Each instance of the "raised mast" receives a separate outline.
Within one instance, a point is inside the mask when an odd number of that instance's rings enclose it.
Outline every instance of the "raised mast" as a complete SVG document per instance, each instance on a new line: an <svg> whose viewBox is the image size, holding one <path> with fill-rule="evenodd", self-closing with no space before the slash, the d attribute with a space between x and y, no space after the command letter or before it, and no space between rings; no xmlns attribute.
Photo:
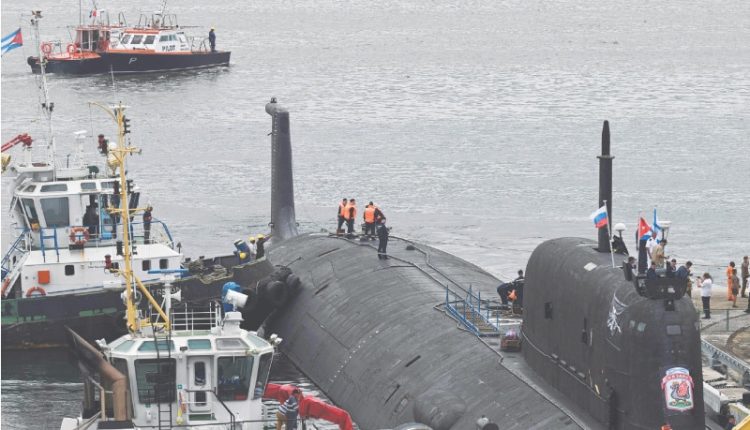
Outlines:
<svg viewBox="0 0 750 430"><path fill-rule="evenodd" d="M47 81L46 76L46 64L47 60L42 50L41 46L39 30L39 21L42 17L41 10L33 10L32 15L31 24L33 28L37 46L37 51L40 67L40 72L41 106L47 125L47 157L50 164L53 168L53 179L56 179L56 172L54 168L55 164L55 156L56 148L53 128L52 123L52 114L54 107L54 103L50 101Z"/></svg>

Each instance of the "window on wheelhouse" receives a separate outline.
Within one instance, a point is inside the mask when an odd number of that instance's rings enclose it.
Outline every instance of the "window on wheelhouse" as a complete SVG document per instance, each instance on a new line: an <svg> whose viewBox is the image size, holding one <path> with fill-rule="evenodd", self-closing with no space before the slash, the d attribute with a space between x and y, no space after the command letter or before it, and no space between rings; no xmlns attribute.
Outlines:
<svg viewBox="0 0 750 430"><path fill-rule="evenodd" d="M150 45L154 43L155 37L154 35L150 35L145 38L144 43L146 45Z"/></svg>
<svg viewBox="0 0 750 430"><path fill-rule="evenodd" d="M233 356L229 357L218 357L218 398L223 401L243 400L247 399L252 374L253 360L253 356Z"/></svg>
<svg viewBox="0 0 750 430"><path fill-rule="evenodd" d="M169 36L167 35L161 35L159 39L159 42L164 42L169 40Z"/></svg>
<svg viewBox="0 0 750 430"><path fill-rule="evenodd" d="M131 44L135 45L140 44L143 39L143 35L134 35L132 40L131 43Z"/></svg>
<svg viewBox="0 0 750 430"><path fill-rule="evenodd" d="M29 222L31 227L33 227L33 224L39 224L39 219L35 207L34 201L31 199L22 199L22 205L26 216Z"/></svg>
<svg viewBox="0 0 750 430"><path fill-rule="evenodd" d="M128 44L130 40L131 36L132 35L126 34L122 36L121 43L124 44Z"/></svg>
<svg viewBox="0 0 750 430"><path fill-rule="evenodd" d="M176 379L175 376L175 359L142 359L135 361L136 382L137 386L139 402L147 404L156 403L169 403L174 402L176 397L175 388Z"/></svg>
<svg viewBox="0 0 750 430"><path fill-rule="evenodd" d="M259 368L254 390L253 395L253 400L261 398L264 394L272 363L273 353L267 353L260 356L259 363Z"/></svg>
<svg viewBox="0 0 750 430"><path fill-rule="evenodd" d="M70 225L69 220L69 212L68 197L60 197L58 198L49 198L41 199L41 205L47 227L55 226L56 227L66 227Z"/></svg>

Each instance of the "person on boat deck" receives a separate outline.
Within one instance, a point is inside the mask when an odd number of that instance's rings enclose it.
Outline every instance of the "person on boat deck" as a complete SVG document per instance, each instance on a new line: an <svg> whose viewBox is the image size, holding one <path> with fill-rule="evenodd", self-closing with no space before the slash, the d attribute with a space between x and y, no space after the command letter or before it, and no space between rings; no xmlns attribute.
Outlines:
<svg viewBox="0 0 750 430"><path fill-rule="evenodd" d="M656 271L657 267L656 261L652 261L649 268L646 273L646 278L649 279L657 279L658 275Z"/></svg>
<svg viewBox="0 0 750 430"><path fill-rule="evenodd" d="M109 142L105 137L103 134L99 134L98 137L98 143L97 148L100 153L104 155L108 155L108 150Z"/></svg>
<svg viewBox="0 0 750 430"><path fill-rule="evenodd" d="M216 37L213 26L209 32L208 38L210 46L211 52L216 52L215 45L216 47Z"/></svg>
<svg viewBox="0 0 750 430"><path fill-rule="evenodd" d="M665 268L666 256L665 252L665 248L668 243L666 239L662 239L654 248L651 253L652 261L655 262L658 268Z"/></svg>
<svg viewBox="0 0 750 430"><path fill-rule="evenodd" d="M734 296L732 293L733 284L732 279L732 275L736 265L734 261L730 261L730 262L726 270L727 280L727 299L728 301L732 301L734 300Z"/></svg>
<svg viewBox="0 0 750 430"><path fill-rule="evenodd" d="M96 237L98 236L99 217L97 213L96 209L93 205L89 205L86 207L86 211L83 217L83 224L88 230L91 236Z"/></svg>
<svg viewBox="0 0 750 430"><path fill-rule="evenodd" d="M363 214L363 219L365 224L365 228L364 235L370 237L374 237L376 232L375 225L375 206L371 200L366 207Z"/></svg>
<svg viewBox="0 0 750 430"><path fill-rule="evenodd" d="M257 251L256 243L256 239L254 236L250 236L252 237L249 237L249 241L248 246L250 254L250 259L252 260L256 259Z"/></svg>
<svg viewBox="0 0 750 430"><path fill-rule="evenodd" d="M261 234L260 233L257 237L256 244L256 259L260 259L264 257L265 253L264 246L264 244L266 240L265 236Z"/></svg>
<svg viewBox="0 0 750 430"><path fill-rule="evenodd" d="M286 430L297 430L297 423L299 408L299 401L301 396L301 392L298 388L294 388L292 394L279 408L276 415L277 417L276 429L281 430L282 426L282 422L286 424Z"/></svg>
<svg viewBox="0 0 750 430"><path fill-rule="evenodd" d="M149 205L145 210L143 214L144 241L144 243L149 243L150 239L150 231L152 219L152 212L153 208Z"/></svg>
<svg viewBox="0 0 750 430"><path fill-rule="evenodd" d="M731 289L732 297L732 303L733 301L732 307L735 308L737 307L737 297L739 294L739 290L740 282L739 278L737 274L737 269L736 266L733 270L731 280L732 278L732 285Z"/></svg>
<svg viewBox="0 0 750 430"><path fill-rule="evenodd" d="M710 301L712 293L712 276L707 272L698 280L701 287L701 297L703 310L705 315L703 319L710 319Z"/></svg>

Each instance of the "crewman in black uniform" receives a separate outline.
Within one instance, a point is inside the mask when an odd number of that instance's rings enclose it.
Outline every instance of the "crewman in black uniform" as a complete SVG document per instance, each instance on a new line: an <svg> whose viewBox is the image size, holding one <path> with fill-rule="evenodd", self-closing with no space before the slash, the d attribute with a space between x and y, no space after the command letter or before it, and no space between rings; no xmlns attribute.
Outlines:
<svg viewBox="0 0 750 430"><path fill-rule="evenodd" d="M383 260L388 259L386 251L388 242L389 232L387 227L385 218L382 218L377 228L377 232L379 240L378 251L378 258Z"/></svg>
<svg viewBox="0 0 750 430"><path fill-rule="evenodd" d="M216 52L215 45L216 47L216 37L213 26L209 32L208 38L210 46L211 52Z"/></svg>

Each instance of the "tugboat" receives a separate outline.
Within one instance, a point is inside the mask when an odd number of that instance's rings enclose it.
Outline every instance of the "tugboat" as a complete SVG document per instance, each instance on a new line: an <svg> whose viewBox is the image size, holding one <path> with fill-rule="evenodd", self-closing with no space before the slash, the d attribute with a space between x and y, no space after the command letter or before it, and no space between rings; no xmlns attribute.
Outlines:
<svg viewBox="0 0 750 430"><path fill-rule="evenodd" d="M343 430L352 430L352 422L347 412L312 397L303 397L297 388L267 384L275 348L283 340L274 334L267 341L256 333L242 329L243 314L235 310L248 304L249 296L226 287L222 306L214 302L204 304L200 309L172 308L172 301L181 299L181 291L172 287L169 273L163 288L164 308L158 303L133 270L133 249L128 228L134 211L126 206L112 210L123 218L123 265L119 268L110 267L108 271L122 278L125 288L122 296L126 306L126 324L128 333L112 342L97 341L98 349L71 330L67 329L71 348L78 359L84 380L83 410L80 417L62 419L60 430L89 429L136 429L147 428L170 429L174 427L193 429L262 430L271 421L262 400L267 391L270 398L284 401L291 395L296 396L301 416L333 419ZM125 169L124 158L136 150L132 147L125 147L121 138L115 151L120 172ZM123 111L121 105L112 111L121 131L123 127ZM120 196L126 198L126 175L120 174ZM143 298L149 307L139 309L136 302Z"/></svg>
<svg viewBox="0 0 750 430"><path fill-rule="evenodd" d="M188 36L178 24L176 15L166 13L166 1L161 11L148 16L141 14L138 23L133 27L128 26L124 14L120 13L116 22L111 22L108 12L93 10L91 23L75 27L75 40L69 43L45 41L40 44L41 52L36 56L31 56L26 60L34 73L41 73L43 62L47 73L72 74L123 73L173 71L229 65L231 52L214 50L207 39ZM41 18L41 11L34 11L36 19ZM38 28L35 28L38 41Z"/></svg>
<svg viewBox="0 0 750 430"><path fill-rule="evenodd" d="M46 145L38 149L28 134L19 135L3 146L3 172L7 168L15 175L10 213L14 219L16 237L2 259L2 349L20 349L63 346L65 338L64 324L70 326L87 339L115 338L125 332L119 322L125 310L120 296L123 281L112 272L124 264L124 237L128 238L135 251L132 257L133 270L146 286L158 283L164 271L184 276L177 281L187 301L204 301L220 296L224 284L231 281L250 288L253 304L269 310L286 301L288 286L295 281L288 270L277 269L264 260L252 260L242 253L211 259L185 260L165 223L155 218L123 219L118 210L145 211L149 206L139 205L141 190L132 180L119 181L126 173L117 164L122 155L117 148L124 144L130 129L123 108L94 105L107 111L120 125L116 144L99 141L100 161L92 162L85 157L84 144L88 141L84 132L77 132L75 151L58 161L52 121L53 104L49 98L44 62L41 69L40 86L48 136ZM11 159L9 151L16 145L22 146L18 161ZM41 14L35 13L31 24L37 31ZM252 313L251 323L259 324L262 313ZM244 247L241 240L235 246Z"/></svg>

